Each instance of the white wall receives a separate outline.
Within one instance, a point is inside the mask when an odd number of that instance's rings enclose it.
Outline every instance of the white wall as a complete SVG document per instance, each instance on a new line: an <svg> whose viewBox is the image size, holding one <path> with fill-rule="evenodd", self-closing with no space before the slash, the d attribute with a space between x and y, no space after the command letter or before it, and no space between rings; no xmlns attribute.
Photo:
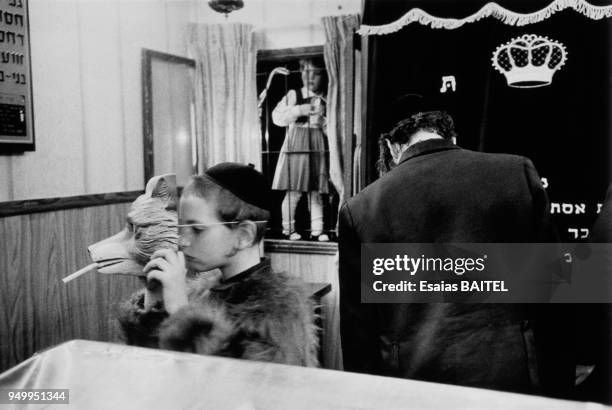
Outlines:
<svg viewBox="0 0 612 410"><path fill-rule="evenodd" d="M143 189L142 107L141 98L141 48L146 48L182 55L186 53L184 37L185 28L192 11L191 0L29 0L32 72L36 143L36 151L12 156L0 156L0 201L17 200Z"/></svg>
<svg viewBox="0 0 612 410"><path fill-rule="evenodd" d="M256 27L261 49L274 49L324 44L323 29L320 20L324 15L360 13L361 0L245 0L245 8L226 17L209 9L207 0L29 0L36 145L36 151L13 156L0 156L0 201L18 200L143 189L142 107L141 98L141 51L143 47L179 55L186 55L185 31L188 23L215 23L248 22Z"/></svg>
<svg viewBox="0 0 612 410"><path fill-rule="evenodd" d="M324 33L320 17L332 15L361 13L362 5L362 0L244 0L244 8L225 16L215 12L208 7L207 1L196 2L196 15L195 22L202 23L245 22L254 24L260 42L259 49L277 49L318 45L324 45Z"/></svg>

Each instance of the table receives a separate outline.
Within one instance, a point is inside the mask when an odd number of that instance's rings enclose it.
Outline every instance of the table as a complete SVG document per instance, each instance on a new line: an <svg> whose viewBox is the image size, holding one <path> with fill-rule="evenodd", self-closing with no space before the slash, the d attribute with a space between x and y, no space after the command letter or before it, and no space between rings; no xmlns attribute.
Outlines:
<svg viewBox="0 0 612 410"><path fill-rule="evenodd" d="M592 410L607 408L600 404L565 401L525 395L352 373L174 352L83 340L73 340L42 352L0 375L0 388L45 388L70 389L70 408L81 409L237 409L242 410L267 409L450 409L560 409ZM38 405L18 405L14 409L45 408ZM53 409L67 408L60 405L48 405Z"/></svg>

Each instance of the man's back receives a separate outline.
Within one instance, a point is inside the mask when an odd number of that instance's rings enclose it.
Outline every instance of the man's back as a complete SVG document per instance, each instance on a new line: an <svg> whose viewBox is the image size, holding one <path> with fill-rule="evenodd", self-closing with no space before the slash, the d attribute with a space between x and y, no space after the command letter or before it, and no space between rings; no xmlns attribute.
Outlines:
<svg viewBox="0 0 612 410"><path fill-rule="evenodd" d="M405 152L396 168L352 198L342 209L340 219L340 270L342 338L346 370L358 371L441 382L526 392L535 391L542 382L540 378L541 358L536 357L536 344L531 314L518 305L484 304L396 304L360 305L359 251L361 243L544 242L554 241L554 232L547 207L547 198L534 167L528 159L517 156L479 153L460 149L447 140L433 139L413 145Z"/></svg>
<svg viewBox="0 0 612 410"><path fill-rule="evenodd" d="M543 238L544 232L536 232L533 223L538 216L542 223L550 219L544 215L534 215L534 211L546 212L546 199L534 166L525 158L511 155L482 153L461 149L447 140L438 139L422 142L412 147L403 155L401 164L348 201L348 209L354 220L363 222L357 229L363 242L532 242L547 241L553 237ZM548 236L553 231L547 226ZM373 225L374 218L380 219Z"/></svg>

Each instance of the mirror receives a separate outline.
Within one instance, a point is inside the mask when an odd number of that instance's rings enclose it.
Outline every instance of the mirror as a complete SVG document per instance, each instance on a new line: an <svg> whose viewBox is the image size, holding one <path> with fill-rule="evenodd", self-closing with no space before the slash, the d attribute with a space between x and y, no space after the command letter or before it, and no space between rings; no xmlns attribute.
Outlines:
<svg viewBox="0 0 612 410"><path fill-rule="evenodd" d="M273 207L266 237L270 239L308 240L320 242L335 241L336 211L339 199L329 178L329 151L326 130L327 80L322 46L294 49L259 51L257 65L257 89L259 97L258 105L262 139L262 170L270 182L273 192Z"/></svg>
<svg viewBox="0 0 612 410"><path fill-rule="evenodd" d="M195 121L195 61L187 58L143 48L142 61L143 116L144 176L145 184L152 176L175 172L178 186L184 186L191 175L198 173L198 154Z"/></svg>

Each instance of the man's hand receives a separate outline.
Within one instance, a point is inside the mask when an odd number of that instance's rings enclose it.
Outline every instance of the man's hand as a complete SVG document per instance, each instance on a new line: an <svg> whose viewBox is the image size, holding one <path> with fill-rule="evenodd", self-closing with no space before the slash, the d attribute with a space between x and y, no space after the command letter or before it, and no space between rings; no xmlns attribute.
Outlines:
<svg viewBox="0 0 612 410"><path fill-rule="evenodd" d="M187 296L186 271L184 256L183 252L175 252L169 249L164 249L156 251L152 256L151 261L142 269L147 276L148 281L155 279L161 283L162 287L162 292L165 308L168 313L172 314L180 308L188 303Z"/></svg>

